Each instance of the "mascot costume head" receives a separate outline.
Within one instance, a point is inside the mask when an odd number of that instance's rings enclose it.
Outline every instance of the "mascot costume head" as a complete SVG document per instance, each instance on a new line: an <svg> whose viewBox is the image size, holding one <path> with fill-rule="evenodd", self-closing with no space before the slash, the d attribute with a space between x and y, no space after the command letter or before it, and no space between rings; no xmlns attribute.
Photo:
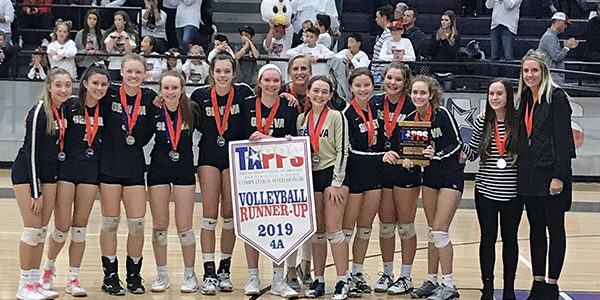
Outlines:
<svg viewBox="0 0 600 300"><path fill-rule="evenodd" d="M292 16L296 9L296 5L295 1L289 0L263 0L261 4L261 12L262 18L265 22L269 23L270 19L274 21L275 25L285 30L285 38L293 39L293 29L291 24L292 20Z"/></svg>

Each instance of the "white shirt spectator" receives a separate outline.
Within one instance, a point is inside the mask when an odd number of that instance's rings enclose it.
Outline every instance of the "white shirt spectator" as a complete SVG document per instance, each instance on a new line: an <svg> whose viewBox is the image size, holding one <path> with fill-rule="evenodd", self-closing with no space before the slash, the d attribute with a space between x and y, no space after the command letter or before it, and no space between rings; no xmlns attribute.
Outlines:
<svg viewBox="0 0 600 300"><path fill-rule="evenodd" d="M329 15L331 20L331 31L335 34L339 34L339 29L340 25L338 19L338 14L335 2L334 0L304 0L300 1L293 1L297 4L295 21L293 24L294 32L299 33L302 27L302 23L306 20L316 21L316 15L320 13L323 14Z"/></svg>
<svg viewBox="0 0 600 300"><path fill-rule="evenodd" d="M271 39L271 47L266 47L266 39L263 43L263 47L267 53L269 57L284 58L288 57L287 53L290 48L292 44L292 40L288 38L284 35L281 39L278 40L274 38ZM284 81L288 80L287 79L287 72L284 70L287 70L287 62L283 61L274 61L273 64L277 65L284 74Z"/></svg>
<svg viewBox="0 0 600 300"><path fill-rule="evenodd" d="M355 68L364 67L368 67L370 63L370 59L368 57L366 53L361 50L354 55L354 56L350 62L351 62L353 67ZM347 56L350 50L348 49L343 49L335 55L336 57L347 60Z"/></svg>
<svg viewBox="0 0 600 300"><path fill-rule="evenodd" d="M157 82L159 81L161 72L162 72L162 65L163 61L161 58L155 57L146 57L147 70L150 72L150 77L147 78L148 81L152 81ZM156 52L153 52L149 54L152 55L160 55Z"/></svg>
<svg viewBox="0 0 600 300"><path fill-rule="evenodd" d="M163 0L163 7L171 9L176 9L180 1L181 0Z"/></svg>
<svg viewBox="0 0 600 300"><path fill-rule="evenodd" d="M320 34L317 41L317 44L321 44L328 48L329 49L331 49L332 40L331 35L327 32Z"/></svg>
<svg viewBox="0 0 600 300"><path fill-rule="evenodd" d="M322 44L316 44L316 46L312 48L308 47L309 46L305 43L298 46L287 51L287 55L290 57L300 54L306 54L316 56L320 59L329 59L334 57L336 55ZM312 66L313 75L322 75L329 76L330 70L329 66L324 62L320 63L314 63Z"/></svg>
<svg viewBox="0 0 600 300"><path fill-rule="evenodd" d="M111 53L118 54L125 54L125 48L124 44L128 41L131 47L135 50L136 45L135 38L133 35L128 38L130 39L123 39L115 30L105 38L104 43L106 44L111 40L111 36L115 36L115 45ZM121 70L121 64L123 57L121 56L110 56L108 59L109 63L108 66L108 70Z"/></svg>
<svg viewBox="0 0 600 300"><path fill-rule="evenodd" d="M36 68L32 66L29 72L28 73L28 78L31 80L45 80L47 76L45 72L43 67Z"/></svg>
<svg viewBox="0 0 600 300"><path fill-rule="evenodd" d="M208 62L211 62L214 57L218 54L217 49L214 49L210 51L209 54L207 58ZM226 51L233 57L235 58L235 54L231 48L229 46Z"/></svg>
<svg viewBox="0 0 600 300"><path fill-rule="evenodd" d="M412 44L410 40L406 38L403 38L396 42L390 39L384 42L379 55L379 60L389 61L398 60L396 57L399 57L401 51L404 50L404 56L399 60L404 61L415 61L416 57Z"/></svg>
<svg viewBox="0 0 600 300"><path fill-rule="evenodd" d="M188 25L191 25L198 28L202 22L200 13L202 0L181 0L177 7L175 23L176 28L181 28Z"/></svg>
<svg viewBox="0 0 600 300"><path fill-rule="evenodd" d="M142 9L141 16L137 15L139 20L141 17L142 37L148 36L152 36L156 38L161 38L166 39L166 22L167 16L165 11L159 10L160 14L160 20L155 22L156 28L152 29L148 27L148 20L146 20L142 17L146 13L147 9Z"/></svg>
<svg viewBox="0 0 600 300"><path fill-rule="evenodd" d="M77 49L76 44L73 40L69 40L62 46L58 41L54 41L48 45L47 50L47 54L54 50L58 53L52 56L48 55L49 62L51 68L58 67L62 68L69 72L69 73L74 80L77 76L77 71L75 61L75 57L77 53Z"/></svg>
<svg viewBox="0 0 600 300"><path fill-rule="evenodd" d="M0 23L0 31L4 32L5 34L10 35L11 33L11 24L14 20L14 9L12 4L10 0L0 0L0 17L4 17L4 21ZM6 41L10 43L10 39L6 39Z"/></svg>
<svg viewBox="0 0 600 300"><path fill-rule="evenodd" d="M486 0L485 4L487 9L492 9L491 30L499 25L503 25L507 27L509 31L516 35L517 35L518 26L520 13L520 7L523 0Z"/></svg>
<svg viewBox="0 0 600 300"><path fill-rule="evenodd" d="M199 64L193 64L192 59L188 59L184 64L182 69L186 76L186 83L197 84L204 84L209 74L209 65L203 61Z"/></svg>
<svg viewBox="0 0 600 300"><path fill-rule="evenodd" d="M183 64L181 60L182 59L177 59L177 62L175 67L174 70L177 71L181 73L182 71ZM163 71L164 71L168 70L167 62L167 58L166 58L162 60L162 62L161 67Z"/></svg>

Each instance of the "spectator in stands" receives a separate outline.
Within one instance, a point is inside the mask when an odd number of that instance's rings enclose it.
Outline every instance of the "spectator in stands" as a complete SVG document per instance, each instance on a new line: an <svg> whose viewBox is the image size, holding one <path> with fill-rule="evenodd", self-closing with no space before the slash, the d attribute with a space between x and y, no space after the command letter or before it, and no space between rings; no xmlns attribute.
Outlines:
<svg viewBox="0 0 600 300"><path fill-rule="evenodd" d="M487 9L492 9L491 29L490 33L491 41L491 60L497 60L501 58L507 61L511 61L514 59L513 52L513 48L514 40L517 34L520 12L520 6L523 0L486 0L485 4Z"/></svg>
<svg viewBox="0 0 600 300"><path fill-rule="evenodd" d="M167 71L174 70L182 74L183 76L183 64L180 58L181 54L178 48L172 48L163 53L165 54L165 58L162 63L162 71Z"/></svg>
<svg viewBox="0 0 600 300"><path fill-rule="evenodd" d="M28 32L24 29L41 29L50 30L52 27L52 19L50 7L39 7L34 5L39 4L52 4L52 0L24 0L22 8L24 14L22 15L21 22L21 29L24 43L28 45L32 45L36 46L41 45L43 39L48 37L48 32Z"/></svg>
<svg viewBox="0 0 600 300"><path fill-rule="evenodd" d="M304 38L304 43L298 46L287 51L287 55L290 57L301 54L306 54L311 56L311 60L313 64L313 75L329 75L329 67L324 63L317 63L317 59L329 59L334 57L336 55L330 50L321 44L317 44L318 37L320 32L318 28L312 27L306 30Z"/></svg>
<svg viewBox="0 0 600 300"><path fill-rule="evenodd" d="M69 38L70 33L70 29L72 25L71 21L63 21L62 19L58 19L52 36L52 42L48 45L47 50L50 66L52 68L59 67L69 72L71 78L75 79L77 75L77 70L75 62L75 57L77 53L77 48L75 42Z"/></svg>
<svg viewBox="0 0 600 300"><path fill-rule="evenodd" d="M376 21L379 27L383 28L383 32L377 39L374 47L373 56L373 61L380 60L380 52L383 45L385 41L391 39L391 34L389 28L390 23L393 19L393 14L394 8L388 5L378 8L376 12ZM381 83L382 79L381 72L385 66L379 63L373 63L371 66L371 71L375 78L375 83Z"/></svg>
<svg viewBox="0 0 600 300"><path fill-rule="evenodd" d="M176 27L177 37L179 44L179 48L182 54L187 54L190 44L192 44L198 31L200 23L202 22L200 13L202 0L182 0L177 7L176 16Z"/></svg>
<svg viewBox="0 0 600 300"><path fill-rule="evenodd" d="M406 38L411 41L416 58L416 60L421 60L421 52L424 40L425 40L425 34L419 27L415 26L417 16L417 12L415 8L407 8L404 13L402 20L404 27L404 32L402 36L404 38Z"/></svg>
<svg viewBox="0 0 600 300"><path fill-rule="evenodd" d="M319 29L320 33L318 38L317 43L323 45L329 49L331 49L332 45L332 38L330 34L329 35L329 31L331 24L331 19L328 15L322 14L317 14L316 19L315 26Z"/></svg>
<svg viewBox="0 0 600 300"><path fill-rule="evenodd" d="M228 39L225 35L221 34L217 34L214 38L214 46L208 56L208 63L210 63L214 57L218 54L224 53L230 55L231 57L235 57L235 54L229 45L228 40Z"/></svg>
<svg viewBox="0 0 600 300"><path fill-rule="evenodd" d="M31 64L31 68L28 73L28 77L30 80L37 81L41 81L45 80L47 76L46 73L46 62L42 54L38 53L33 53L32 56L30 66ZM38 51L43 51L43 47L39 47Z"/></svg>
<svg viewBox="0 0 600 300"><path fill-rule="evenodd" d="M156 39L152 36L144 36L140 44L140 54L145 56L146 61L146 69L147 75L146 80L156 82L158 82L160 78L160 74L162 73L162 59L158 57L146 57L147 56L153 56L159 54L153 50L156 45Z"/></svg>
<svg viewBox="0 0 600 300"><path fill-rule="evenodd" d="M358 33L350 33L347 39L347 49L342 50L336 54L336 57L344 59L348 67L348 71L361 67L369 67L370 61L366 53L361 50L360 49L362 42L362 36Z"/></svg>
<svg viewBox="0 0 600 300"><path fill-rule="evenodd" d="M205 53L203 48L199 45L193 45L190 49L188 53L188 58L183 66L183 71L187 79L186 83L193 84L204 84L209 74L209 65L204 61Z"/></svg>
<svg viewBox="0 0 600 300"><path fill-rule="evenodd" d="M105 51L105 48L103 40L103 33L100 27L99 20L100 16L98 10L92 9L87 11L84 19L85 21L84 28L77 32L75 39L77 49L80 54L88 54L85 56L77 56L75 60L78 70L78 75L82 75L85 70L94 63L103 60L94 54Z"/></svg>
<svg viewBox="0 0 600 300"><path fill-rule="evenodd" d="M562 12L557 12L552 17L552 25L547 30L541 38L539 42L538 49L546 53L548 57L547 62L548 67L552 69L565 69L564 60L570 50L578 46L578 41L573 38L571 38L565 41L563 46L561 47L558 34L563 33L572 22L566 14ZM565 77L564 73L552 72L551 73L552 78L555 83L560 85L565 82Z"/></svg>
<svg viewBox="0 0 600 300"><path fill-rule="evenodd" d="M137 41L136 34L130 21L129 16L125 11L118 11L114 13L114 22L111 28L106 31L104 42L106 50L109 54L129 54L134 53L135 49L137 46ZM122 78L120 72L121 68L122 56L110 56L108 59L109 63L108 68L111 81L120 81Z"/></svg>
<svg viewBox="0 0 600 300"><path fill-rule="evenodd" d="M453 62L457 61L458 54L458 50L460 46L460 36L457 30L456 19L455 13L451 10L446 10L441 17L441 25L435 34L432 34L429 46L429 53L432 61L445 62ZM451 67L436 66L434 69L435 72L454 72L455 68Z"/></svg>
<svg viewBox="0 0 600 300"><path fill-rule="evenodd" d="M17 50L16 48L11 46L8 42L6 35L3 31L0 31L0 78L5 78L9 77L9 71L13 56L16 54Z"/></svg>
<svg viewBox="0 0 600 300"><path fill-rule="evenodd" d="M0 0L0 31L4 32L4 37L5 43L11 44L10 39L11 41L11 25L14 20L15 15L14 12L14 8L12 2L9 0Z"/></svg>
<svg viewBox="0 0 600 300"><path fill-rule="evenodd" d="M167 48L178 47L178 43L175 24L176 16L176 10L180 0L163 0L161 10L165 12L167 16L166 19L165 28L167 40Z"/></svg>
<svg viewBox="0 0 600 300"><path fill-rule="evenodd" d="M558 11L555 7L552 0L532 0L530 5L533 7L533 11L535 12L535 17L538 18L543 18L547 17L547 14L549 10L552 15Z"/></svg>
<svg viewBox="0 0 600 300"><path fill-rule="evenodd" d="M269 57L278 58L287 58L287 51L292 48L292 41L293 37L286 36L286 30L284 26L280 25L276 25L273 20L269 20L269 31L263 43L263 47L267 53ZM287 70L287 62L281 61L276 61L272 63L278 66L282 70ZM287 80L287 73L284 76L284 81ZM292 26L291 24L286 26Z"/></svg>
<svg viewBox="0 0 600 300"><path fill-rule="evenodd" d="M259 58L260 53L256 46L254 45L253 40L255 33L254 29L247 25L239 27L239 32L241 36L242 45L235 53L235 57L238 62L237 74L235 78L236 82L243 82L252 86L256 85L258 70L256 59Z"/></svg>
<svg viewBox="0 0 600 300"><path fill-rule="evenodd" d="M403 2L399 2L398 4L397 2L394 12L394 20L397 20L402 21L405 12L408 8L408 6L407 4Z"/></svg>
<svg viewBox="0 0 600 300"><path fill-rule="evenodd" d="M381 49L380 56L379 55L380 60L389 61L394 61L398 60L403 61L416 61L415 53L412 44L410 40L405 38L403 40L402 35L404 32L404 25L400 20L391 22L389 27L391 34L391 39L385 41Z"/></svg>
<svg viewBox="0 0 600 300"><path fill-rule="evenodd" d="M596 12L596 16L590 19L587 25L585 34L586 42L586 50L584 56L584 61L591 61L600 62L600 4L597 5Z"/></svg>
<svg viewBox="0 0 600 300"><path fill-rule="evenodd" d="M313 22L310 20L306 20L302 23L302 27L301 29L297 34L295 31L292 45L292 49L300 45L304 42L304 38L306 30L314 26Z"/></svg>
<svg viewBox="0 0 600 300"><path fill-rule="evenodd" d="M166 21L167 16L166 12L159 10L157 0L145 0L146 8L141 11L141 36L153 36L156 42L156 46L154 47L154 51L162 54L168 49L167 46Z"/></svg>

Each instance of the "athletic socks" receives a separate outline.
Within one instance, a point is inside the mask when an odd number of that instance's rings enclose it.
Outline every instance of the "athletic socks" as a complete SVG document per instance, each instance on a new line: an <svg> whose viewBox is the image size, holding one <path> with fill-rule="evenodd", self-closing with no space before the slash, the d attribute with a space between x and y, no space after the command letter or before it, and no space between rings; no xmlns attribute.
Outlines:
<svg viewBox="0 0 600 300"><path fill-rule="evenodd" d="M249 268L248 271L249 277L255 276L257 277L259 276L259 272L258 268Z"/></svg>
<svg viewBox="0 0 600 300"><path fill-rule="evenodd" d="M51 259L47 258L45 263L44 268L45 269L55 270L55 259Z"/></svg>
<svg viewBox="0 0 600 300"><path fill-rule="evenodd" d="M215 260L215 254L213 253L203 253L202 255L204 263L205 262L214 262Z"/></svg>
<svg viewBox="0 0 600 300"><path fill-rule="evenodd" d="M443 284L448 287L454 287L453 278L453 274L451 273L452 274L442 275L442 284Z"/></svg>
<svg viewBox="0 0 600 300"><path fill-rule="evenodd" d="M363 266L362 264L358 264L354 263L352 267L352 274L353 274L357 275L355 274L361 273L362 275L363 271Z"/></svg>
<svg viewBox="0 0 600 300"><path fill-rule="evenodd" d="M284 280L284 268L282 267L274 267L273 270L273 282L276 283L283 282Z"/></svg>
<svg viewBox="0 0 600 300"><path fill-rule="evenodd" d="M139 257L131 257L132 260L134 264L138 264L140 262L141 258L141 256Z"/></svg>
<svg viewBox="0 0 600 300"><path fill-rule="evenodd" d="M412 265L408 265L402 264L401 269L401 277L411 278Z"/></svg>
<svg viewBox="0 0 600 300"><path fill-rule="evenodd" d="M80 268L76 267L69 267L68 277L68 281L70 281L74 279L79 277L80 272Z"/></svg>
<svg viewBox="0 0 600 300"><path fill-rule="evenodd" d="M437 274L428 274L427 276L427 280L434 284L437 284L438 282Z"/></svg>
<svg viewBox="0 0 600 300"><path fill-rule="evenodd" d="M112 256L104 256L109 259L110 263L114 263L116 260L116 256L114 255L110 255Z"/></svg>
<svg viewBox="0 0 600 300"><path fill-rule="evenodd" d="M393 270L394 266L394 262L393 261L391 262L384 262L383 264L384 274L389 275L387 276L393 277L394 275Z"/></svg>
<svg viewBox="0 0 600 300"><path fill-rule="evenodd" d="M157 266L157 274L166 274L168 273L168 269L167 265L163 265L165 266Z"/></svg>

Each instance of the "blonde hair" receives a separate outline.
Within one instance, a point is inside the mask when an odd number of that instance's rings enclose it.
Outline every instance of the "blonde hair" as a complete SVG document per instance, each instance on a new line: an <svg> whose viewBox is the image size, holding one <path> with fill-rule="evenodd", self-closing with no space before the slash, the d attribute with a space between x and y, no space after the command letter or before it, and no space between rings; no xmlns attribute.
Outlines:
<svg viewBox="0 0 600 300"><path fill-rule="evenodd" d="M411 91L414 83L418 82L422 82L426 84L428 88L430 94L430 98L429 102L433 109L433 111L437 111L437 110L442 104L443 94L443 90L441 86L438 81L434 78L428 76L422 75L417 75L411 81L410 85Z"/></svg>
<svg viewBox="0 0 600 300"><path fill-rule="evenodd" d="M454 12L452 10L448 10L443 13L443 16L448 16L451 22L450 33L448 37L449 44L452 46L455 44L455 40L458 33L457 32L456 16Z"/></svg>
<svg viewBox="0 0 600 300"><path fill-rule="evenodd" d="M61 26L65 26L67 30L67 39L66 41L70 40L70 30L72 26L72 22L69 20L67 20L65 21L60 18L55 21L55 26L51 35L51 41L56 41L57 39L57 31L60 25Z"/></svg>
<svg viewBox="0 0 600 300"><path fill-rule="evenodd" d="M290 59L288 63L287 70L288 75L292 74L291 73L293 64L296 60L301 59L305 60L306 64L307 63L309 70L309 72L312 76L312 64L308 55L303 54L299 54L297 55L296 55L291 58Z"/></svg>
<svg viewBox="0 0 600 300"><path fill-rule="evenodd" d="M46 117L46 133L50 135L55 134L57 130L55 125L55 121L57 122L59 121L55 119L52 108L52 98L50 92L50 87L57 75L68 75L71 80L72 80L70 73L64 69L60 68L52 68L49 73L45 81L44 87L41 95L40 100L43 101L44 110Z"/></svg>
<svg viewBox="0 0 600 300"><path fill-rule="evenodd" d="M552 79L551 74L546 62L547 60L547 55L543 51L534 49L530 49L522 59L521 62L521 67L523 67L524 62L531 60L536 61L540 66L542 76L538 93L538 95L542 96L542 94L548 103L552 103L552 92L553 88L557 86ZM522 68L521 70L517 93L517 101L514 102L515 108L518 110L524 94L527 91L532 91L524 82ZM538 103L541 103L542 97L539 97Z"/></svg>

